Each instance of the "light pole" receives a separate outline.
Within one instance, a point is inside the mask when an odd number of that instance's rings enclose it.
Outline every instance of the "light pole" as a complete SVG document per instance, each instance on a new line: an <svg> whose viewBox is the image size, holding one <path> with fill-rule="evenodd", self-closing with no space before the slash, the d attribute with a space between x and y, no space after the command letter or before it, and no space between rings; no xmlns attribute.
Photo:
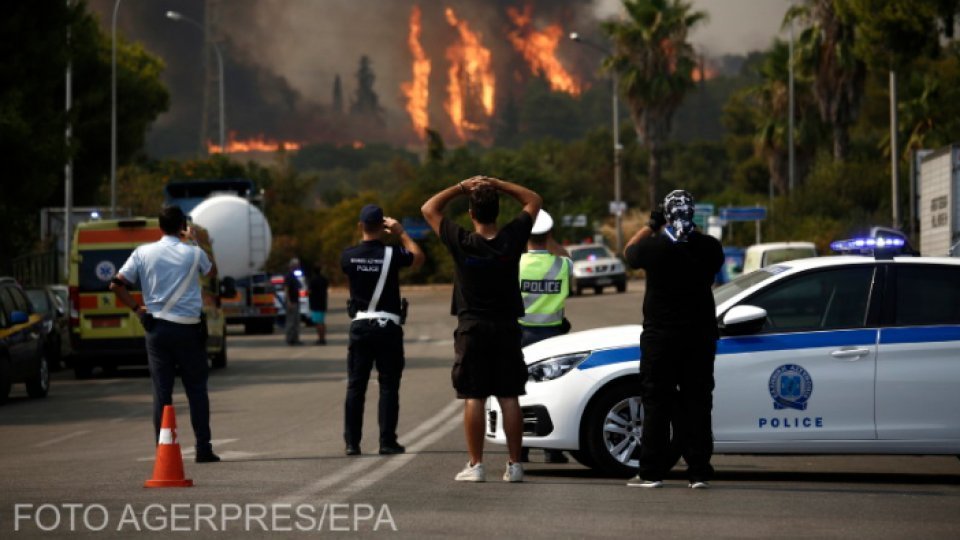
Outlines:
<svg viewBox="0 0 960 540"><path fill-rule="evenodd" d="M611 70L612 94L612 117L614 172L614 207L616 238L616 254L620 254L623 247L622 219L623 209L621 189L621 158L622 146L619 139L619 109L618 86L618 78L616 70ZM572 41L589 46L608 56L612 53L603 47L592 42L584 39L576 32L571 32L569 37Z"/></svg>
<svg viewBox="0 0 960 540"><path fill-rule="evenodd" d="M116 52L116 35L117 15L122 0L115 0L114 7L112 14L111 35L111 185L111 197L110 210L112 219L116 217L117 188L116 172L117 166L117 99L116 76L117 53Z"/></svg>
<svg viewBox="0 0 960 540"><path fill-rule="evenodd" d="M219 147L223 153L226 148L225 136L226 132L225 126L224 85L224 74L222 53L218 44L211 41L217 56L219 81ZM205 27L198 22L175 11L166 11L166 17L174 21L182 21L197 27L205 35Z"/></svg>

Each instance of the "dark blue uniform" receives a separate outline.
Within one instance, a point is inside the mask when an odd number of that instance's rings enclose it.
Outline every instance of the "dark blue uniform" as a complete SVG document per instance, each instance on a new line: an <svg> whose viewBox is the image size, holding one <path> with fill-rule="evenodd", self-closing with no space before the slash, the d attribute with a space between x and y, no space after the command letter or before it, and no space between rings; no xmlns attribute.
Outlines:
<svg viewBox="0 0 960 540"><path fill-rule="evenodd" d="M381 317L363 318L362 313L350 324L348 356L348 385L345 403L344 440L347 445L358 447L362 436L362 426L366 391L372 367L376 364L380 393L378 414L381 448L398 445L396 430L399 412L399 387L404 365L403 332L399 322L401 303L398 272L400 268L411 266L414 255L400 247L393 247L392 257L385 284L376 308ZM351 301L360 312L367 312L379 278L384 259L385 246L381 241L373 240L348 248L342 253L341 268L349 279Z"/></svg>

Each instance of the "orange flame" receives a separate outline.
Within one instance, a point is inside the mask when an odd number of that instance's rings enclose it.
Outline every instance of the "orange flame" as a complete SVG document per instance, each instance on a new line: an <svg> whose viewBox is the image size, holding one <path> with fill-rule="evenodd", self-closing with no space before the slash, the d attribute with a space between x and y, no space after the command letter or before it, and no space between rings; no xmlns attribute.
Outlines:
<svg viewBox="0 0 960 540"><path fill-rule="evenodd" d="M718 76L718 70L712 66L708 65L702 65L694 68L691 73L691 78L693 82L698 82L712 80Z"/></svg>
<svg viewBox="0 0 960 540"><path fill-rule="evenodd" d="M264 135L260 135L246 140L239 140L235 139L235 133L231 132L225 149L209 140L207 143L208 153L212 154L231 153L258 152L271 152L281 150L294 151L301 149L301 143L288 141L277 141L265 139Z"/></svg>
<svg viewBox="0 0 960 540"><path fill-rule="evenodd" d="M427 110L429 97L428 81L431 70L431 62L426 56L420 41L421 29L421 12L419 6L415 5L412 9L410 20L410 28L408 40L408 45L413 58L413 64L412 68L413 76L413 81L401 84L401 90L408 99L406 109L410 116L415 131L422 140L426 138L426 130L430 124Z"/></svg>
<svg viewBox="0 0 960 540"><path fill-rule="evenodd" d="M447 22L458 31L460 40L447 48L446 57L450 61L448 89L448 98L445 107L459 137L465 141L467 131L476 132L484 129L486 119L492 116L494 111L495 79L491 64L493 59L490 50L480 43L480 34L470 30L467 22L457 18L452 8L447 7L445 11Z"/></svg>
<svg viewBox="0 0 960 540"><path fill-rule="evenodd" d="M515 49L521 53L533 72L537 74L543 74L549 82L552 90L565 92L575 96L581 93L581 85L561 64L555 55L559 43L565 33L559 25L550 25L540 32L534 28L532 22L532 9L531 5L526 5L522 13L514 7L508 8L507 13L511 20L517 28L510 32L508 36Z"/></svg>

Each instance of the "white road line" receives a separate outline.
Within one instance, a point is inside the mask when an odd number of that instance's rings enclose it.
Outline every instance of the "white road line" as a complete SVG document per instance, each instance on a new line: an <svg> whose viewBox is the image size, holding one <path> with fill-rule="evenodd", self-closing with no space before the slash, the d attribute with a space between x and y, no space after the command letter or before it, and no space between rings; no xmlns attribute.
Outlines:
<svg viewBox="0 0 960 540"><path fill-rule="evenodd" d="M234 439L215 439L211 440L211 445L213 445L215 452L219 446L235 442L240 439L232 438ZM184 457L188 457L194 455L195 451L195 447L191 446L185 447L181 444L181 455ZM142 457L137 459L138 462L147 462L155 460L155 456L150 456L148 457Z"/></svg>
<svg viewBox="0 0 960 540"><path fill-rule="evenodd" d="M39 443L33 446L35 448L42 448L90 433L90 430L80 430L75 432L69 433L62 436Z"/></svg>
<svg viewBox="0 0 960 540"><path fill-rule="evenodd" d="M458 412L462 405L458 399L449 404L432 417L422 423L401 438L401 442L408 445L407 454L396 456L360 459L348 466L278 500L276 504L297 504L309 498L314 497L326 490L346 480L351 480L361 475L367 469L371 469L383 463L384 465L363 476L360 480L368 478L382 478L410 461L416 453L446 434L455 418L459 423ZM440 430L435 428L446 421ZM388 469L382 475L378 472L384 469ZM390 464L394 461L398 463L394 466ZM364 486L372 484L375 479ZM435 431L428 435L431 430Z"/></svg>
<svg viewBox="0 0 960 540"><path fill-rule="evenodd" d="M326 502L343 502L349 497L373 485L399 469L414 459L418 453L434 443L462 424L462 420L459 415L455 415L442 425L429 434L407 448L407 453L386 459L381 465L363 476L354 480L326 498Z"/></svg>

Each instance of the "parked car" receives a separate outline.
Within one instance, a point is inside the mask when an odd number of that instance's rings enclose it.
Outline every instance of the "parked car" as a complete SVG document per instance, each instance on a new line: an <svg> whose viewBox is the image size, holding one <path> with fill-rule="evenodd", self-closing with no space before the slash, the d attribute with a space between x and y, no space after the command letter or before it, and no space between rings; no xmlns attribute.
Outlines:
<svg viewBox="0 0 960 540"><path fill-rule="evenodd" d="M892 256L883 246L902 246L904 241L877 238L854 242L851 246L878 245L875 256L849 255L801 259L769 266L743 275L713 290L721 336L716 354L713 429L717 454L903 454L960 455L960 358L960 259ZM520 403L524 418L524 446L568 451L583 464L614 474L632 475L638 466L643 418L637 383L642 326L626 325L573 333L542 341L523 349L530 376ZM505 445L501 414L495 400L487 401L487 439Z"/></svg>
<svg viewBox="0 0 960 540"><path fill-rule="evenodd" d="M7 401L13 383L24 382L29 397L38 398L45 397L50 389L49 366L46 358L44 344L44 320L41 314L35 312L26 293L14 279L7 277L0 277L0 404Z"/></svg>
<svg viewBox="0 0 960 540"><path fill-rule="evenodd" d="M742 267L742 273L748 273L763 267L787 261L817 256L815 245L811 242L779 242L755 244L748 247L744 256Z"/></svg>
<svg viewBox="0 0 960 540"><path fill-rule="evenodd" d="M36 313L40 313L43 317L45 350L50 369L58 369L62 360L69 354L70 346L70 334L69 319L66 310L66 305L49 285L48 287L34 287L26 288L25 291Z"/></svg>
<svg viewBox="0 0 960 540"><path fill-rule="evenodd" d="M600 244L580 244L565 246L570 255L573 262L573 282L571 288L571 292L577 295L581 295L584 288L593 288L595 294L602 294L605 287L615 287L618 292L624 292L626 288L626 273L624 263L612 253L610 249Z"/></svg>

